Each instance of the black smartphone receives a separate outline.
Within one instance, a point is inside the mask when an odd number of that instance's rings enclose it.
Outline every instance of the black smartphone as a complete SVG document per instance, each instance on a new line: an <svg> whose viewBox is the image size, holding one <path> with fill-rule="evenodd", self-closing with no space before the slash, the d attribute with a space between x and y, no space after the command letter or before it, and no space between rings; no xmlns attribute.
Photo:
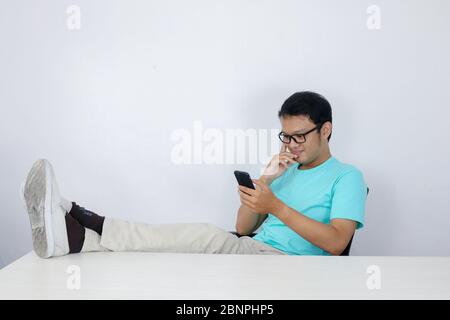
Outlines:
<svg viewBox="0 0 450 320"><path fill-rule="evenodd" d="M250 176L247 172L241 171L236 170L235 172L234 170L234 174L237 180L239 185L247 187L252 189L256 189L255 188L252 181Z"/></svg>

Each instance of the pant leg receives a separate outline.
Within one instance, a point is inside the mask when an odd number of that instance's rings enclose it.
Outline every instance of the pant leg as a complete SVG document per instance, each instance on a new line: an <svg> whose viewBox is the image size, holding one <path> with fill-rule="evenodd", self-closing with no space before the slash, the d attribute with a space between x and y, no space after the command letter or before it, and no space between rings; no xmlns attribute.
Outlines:
<svg viewBox="0 0 450 320"><path fill-rule="evenodd" d="M106 248L101 246L101 236L96 232L90 229L86 228L85 229L85 236L83 246L81 252L103 251L110 251L110 250Z"/></svg>
<svg viewBox="0 0 450 320"><path fill-rule="evenodd" d="M163 224L147 224L135 223L113 219L106 218L104 222L102 235L99 239L98 247L104 250L117 251L135 251L158 252L193 253L240 254L285 254L285 253L259 241L255 240L250 237L246 236L239 238L233 234L209 223L185 223ZM88 249L96 246L86 246L86 251L94 251Z"/></svg>

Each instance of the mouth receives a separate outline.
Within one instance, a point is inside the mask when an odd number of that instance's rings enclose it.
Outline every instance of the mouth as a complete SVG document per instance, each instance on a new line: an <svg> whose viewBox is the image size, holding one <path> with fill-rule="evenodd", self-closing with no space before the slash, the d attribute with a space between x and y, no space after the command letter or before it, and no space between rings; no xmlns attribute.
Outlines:
<svg viewBox="0 0 450 320"><path fill-rule="evenodd" d="M290 151L294 154L298 156L302 154L304 151L302 150L296 150L298 151L295 150Z"/></svg>

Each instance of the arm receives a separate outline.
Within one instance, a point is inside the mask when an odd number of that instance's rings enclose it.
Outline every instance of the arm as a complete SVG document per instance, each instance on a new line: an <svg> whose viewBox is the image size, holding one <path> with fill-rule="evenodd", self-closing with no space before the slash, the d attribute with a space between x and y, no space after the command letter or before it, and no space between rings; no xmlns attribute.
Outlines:
<svg viewBox="0 0 450 320"><path fill-rule="evenodd" d="M268 214L260 214L253 211L246 205L242 204L238 211L238 215L236 225L236 232L241 235L247 235L252 233L258 229L268 216ZM268 186L273 182L273 179L263 175L259 179Z"/></svg>
<svg viewBox="0 0 450 320"><path fill-rule="evenodd" d="M273 213L277 217L293 230L300 235L306 240L328 252L333 255L340 255L345 249L356 229L356 222L351 220L343 219L332 219L330 224L325 224L312 219L289 207L280 201Z"/></svg>
<svg viewBox="0 0 450 320"><path fill-rule="evenodd" d="M250 234L259 228L263 221L267 218L268 214L260 214L252 212L247 206L241 205L239 209L236 224L236 232L241 235L246 235Z"/></svg>
<svg viewBox="0 0 450 320"><path fill-rule="evenodd" d="M241 201L251 210L260 214L267 212L271 213L287 225L291 229L308 241L333 255L340 255L347 245L355 231L356 227L356 223L354 220L340 217L332 218L330 224L319 222L306 216L302 213L291 208L275 196L265 183L257 180L252 181L259 186L258 190L255 190L240 186L241 194Z"/></svg>
<svg viewBox="0 0 450 320"><path fill-rule="evenodd" d="M286 144L281 144L281 148L280 153L274 156L268 164L264 173L260 178L259 181L269 187L271 183L285 172L289 165L297 163L293 159L297 157L297 156L289 152ZM241 197L241 205L239 209L236 224L236 230L239 235L248 235L258 229L268 216L268 213L264 212L257 212L253 210L243 202Z"/></svg>

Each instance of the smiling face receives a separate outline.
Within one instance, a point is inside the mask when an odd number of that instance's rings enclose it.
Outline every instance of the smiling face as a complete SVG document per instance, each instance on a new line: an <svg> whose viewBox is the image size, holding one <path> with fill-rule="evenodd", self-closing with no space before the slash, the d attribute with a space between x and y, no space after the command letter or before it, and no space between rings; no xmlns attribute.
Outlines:
<svg viewBox="0 0 450 320"><path fill-rule="evenodd" d="M314 130L305 136L306 141L302 143L296 143L293 138L287 146L290 152L298 155L296 161L302 164L301 169L310 169L320 164L325 161L331 156L327 139L331 132L332 128L331 122L325 122L320 131ZM294 116L284 116L280 118L282 128L282 132L289 135L300 134L307 132L316 127L316 123L315 125L308 116L298 115Z"/></svg>

